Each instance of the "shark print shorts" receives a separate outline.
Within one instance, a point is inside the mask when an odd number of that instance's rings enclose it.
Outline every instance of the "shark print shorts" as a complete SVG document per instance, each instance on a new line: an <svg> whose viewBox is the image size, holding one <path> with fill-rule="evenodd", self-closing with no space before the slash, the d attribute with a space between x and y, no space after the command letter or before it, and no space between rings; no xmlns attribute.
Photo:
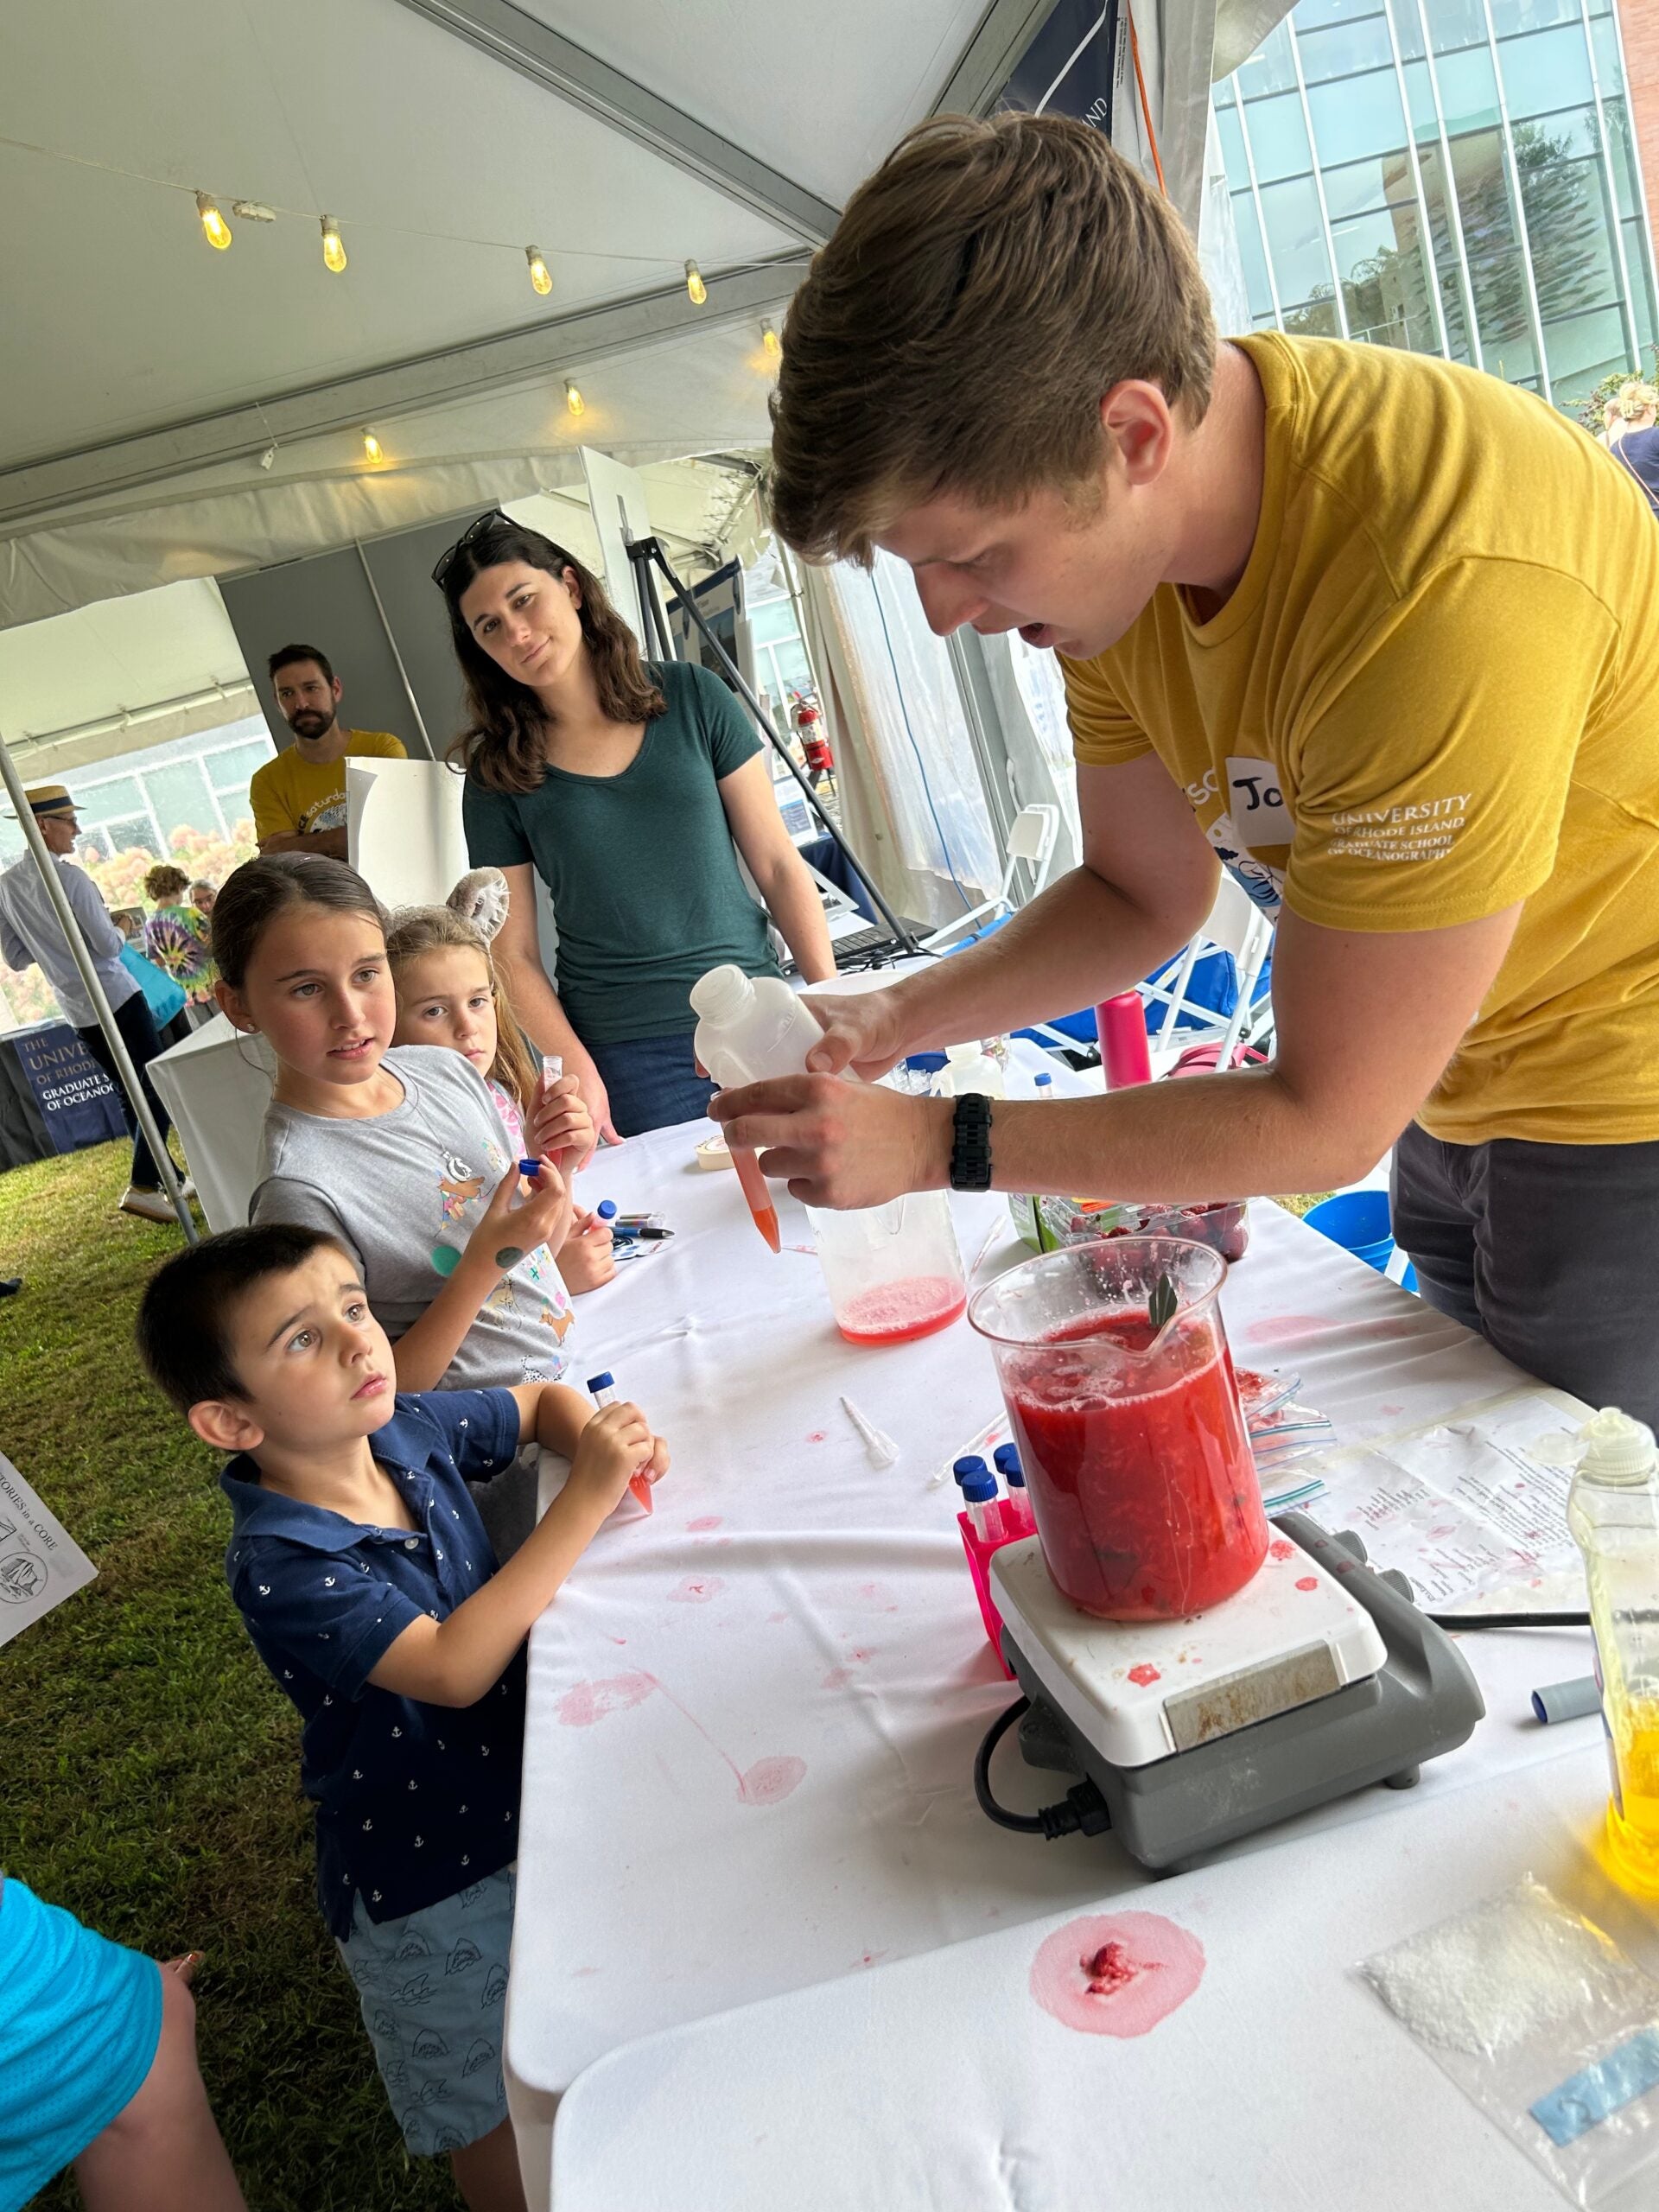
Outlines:
<svg viewBox="0 0 1659 2212"><path fill-rule="evenodd" d="M368 1919L360 1893L354 1902L352 1935L338 1947L354 1983L391 2106L410 2153L429 2157L462 2149L480 2139L507 2116L502 2058L509 1958L514 1909L515 1869L509 1866L415 1914L376 1923Z"/></svg>

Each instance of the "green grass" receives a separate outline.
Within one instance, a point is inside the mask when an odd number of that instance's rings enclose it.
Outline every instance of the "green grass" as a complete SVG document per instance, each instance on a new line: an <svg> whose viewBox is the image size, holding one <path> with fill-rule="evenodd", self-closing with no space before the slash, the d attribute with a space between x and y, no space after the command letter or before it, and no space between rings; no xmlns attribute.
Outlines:
<svg viewBox="0 0 1659 2212"><path fill-rule="evenodd" d="M197 1984L202 2072L252 2212L450 2212L458 2203L445 2164L406 2158L348 1983L314 1903L310 1814L298 1790L298 1719L254 1657L222 1578L229 1511L216 1484L218 1462L146 1383L131 1346L131 1324L147 1274L181 1243L178 1233L116 1214L129 1148L111 1145L0 1175L0 1274L25 1276L23 1294L0 1303L0 1446L98 1565L98 1579L0 1650L6 1771L0 1802L0 1866L116 1939L162 1957L195 1948L208 1955ZM56 2182L35 2202L54 2212L79 2204L72 2183Z"/></svg>

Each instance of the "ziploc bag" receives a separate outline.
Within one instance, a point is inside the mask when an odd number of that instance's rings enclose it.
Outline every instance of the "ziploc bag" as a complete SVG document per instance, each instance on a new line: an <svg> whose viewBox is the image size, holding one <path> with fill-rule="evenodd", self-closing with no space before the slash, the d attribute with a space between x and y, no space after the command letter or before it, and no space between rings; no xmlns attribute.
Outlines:
<svg viewBox="0 0 1659 2212"><path fill-rule="evenodd" d="M1578 2206L1593 2208L1659 2158L1659 1984L1635 1965L1604 1932L1528 1874L1513 1887L1366 1960L1358 1969L1384 2004L1472 2101Z"/></svg>

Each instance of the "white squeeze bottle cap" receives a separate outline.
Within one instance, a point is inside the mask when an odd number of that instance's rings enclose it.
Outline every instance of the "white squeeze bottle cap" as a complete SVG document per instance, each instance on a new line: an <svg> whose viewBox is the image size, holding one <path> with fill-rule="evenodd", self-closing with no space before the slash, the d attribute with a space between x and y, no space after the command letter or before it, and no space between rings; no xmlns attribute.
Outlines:
<svg viewBox="0 0 1659 2212"><path fill-rule="evenodd" d="M706 972L691 988L690 997L692 1008L701 1019L717 1023L728 1021L741 1014L753 1001L755 995L752 979L735 964L722 964Z"/></svg>
<svg viewBox="0 0 1659 2212"><path fill-rule="evenodd" d="M1645 1424L1613 1408L1603 1408L1579 1432L1583 1451L1578 1472L1583 1481L1615 1487L1636 1486L1659 1478L1659 1451L1653 1431Z"/></svg>

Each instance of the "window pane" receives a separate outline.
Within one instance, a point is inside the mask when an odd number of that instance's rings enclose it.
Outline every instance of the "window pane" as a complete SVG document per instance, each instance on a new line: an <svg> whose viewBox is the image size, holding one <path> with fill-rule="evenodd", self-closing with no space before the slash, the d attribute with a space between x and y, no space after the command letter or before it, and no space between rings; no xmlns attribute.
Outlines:
<svg viewBox="0 0 1659 2212"><path fill-rule="evenodd" d="M1433 87L1427 61L1418 60L1406 62L1402 72L1406 84L1414 132L1420 140L1434 137L1438 133L1439 118L1434 100Z"/></svg>
<svg viewBox="0 0 1659 2212"><path fill-rule="evenodd" d="M1240 98L1247 103L1261 96L1295 87L1295 73L1287 28L1281 22L1236 73Z"/></svg>
<svg viewBox="0 0 1659 2212"><path fill-rule="evenodd" d="M245 805L248 784L254 772L274 756L274 748L268 740L256 740L208 755L204 765L214 791L226 797L239 797L240 803Z"/></svg>
<svg viewBox="0 0 1659 2212"><path fill-rule="evenodd" d="M1308 89L1309 108L1322 160L1343 162L1368 155L1403 149L1406 133L1396 80L1391 69Z"/></svg>
<svg viewBox="0 0 1659 2212"><path fill-rule="evenodd" d="M1618 309L1608 307L1544 326L1546 353L1557 404L1567 404L1585 397L1601 377L1629 364L1623 320Z"/></svg>
<svg viewBox="0 0 1659 2212"><path fill-rule="evenodd" d="M1263 248L1253 200L1248 192L1231 194L1235 231L1246 283L1247 297L1252 315L1259 323L1264 317L1270 325L1276 320Z"/></svg>
<svg viewBox="0 0 1659 2212"><path fill-rule="evenodd" d="M1521 181L1541 316L1546 321L1582 308L1604 306L1621 293L1611 232L1612 216L1607 204L1599 162L1560 159L1554 141L1532 125L1515 133L1516 157Z"/></svg>
<svg viewBox="0 0 1659 2212"><path fill-rule="evenodd" d="M1273 181L1311 171L1312 164L1300 100L1294 92L1248 104L1244 110L1247 130L1259 181Z"/></svg>
<svg viewBox="0 0 1659 2212"><path fill-rule="evenodd" d="M1391 0L1391 12L1398 51L1404 59L1421 57L1425 49L1421 22L1416 0Z"/></svg>
<svg viewBox="0 0 1659 2212"><path fill-rule="evenodd" d="M799 634L792 603L786 598L753 607L750 614L752 635L756 644L777 642Z"/></svg>
<svg viewBox="0 0 1659 2212"><path fill-rule="evenodd" d="M1576 22L1565 29L1546 31L1502 42L1498 49L1506 98L1512 119L1538 114L1592 99L1593 93L1582 25Z"/></svg>
<svg viewBox="0 0 1659 2212"><path fill-rule="evenodd" d="M1616 29L1611 15L1592 17L1592 51L1599 86L1604 100L1624 94L1624 86Z"/></svg>
<svg viewBox="0 0 1659 2212"><path fill-rule="evenodd" d="M199 759L168 764L150 772L146 779L152 807L164 838L170 841L173 831L181 828L217 829L217 818Z"/></svg>
<svg viewBox="0 0 1659 2212"><path fill-rule="evenodd" d="M1425 18L1436 56L1470 45L1485 45L1487 35L1482 0L1425 0Z"/></svg>
<svg viewBox="0 0 1659 2212"><path fill-rule="evenodd" d="M1579 0L1491 0L1491 10L1495 34L1500 40L1512 35L1580 21Z"/></svg>
<svg viewBox="0 0 1659 2212"><path fill-rule="evenodd" d="M1285 312L1282 327L1293 334L1337 338L1340 334L1333 301L1330 296L1305 302Z"/></svg>
<svg viewBox="0 0 1659 2212"><path fill-rule="evenodd" d="M1298 11L1299 46L1305 79L1309 86L1377 67L1392 66L1393 50L1387 18L1376 15L1356 22L1301 35Z"/></svg>
<svg viewBox="0 0 1659 2212"><path fill-rule="evenodd" d="M1484 48L1440 58L1435 65L1442 111L1448 136L1495 124L1498 118L1497 86L1489 49Z"/></svg>
<svg viewBox="0 0 1659 2212"><path fill-rule="evenodd" d="M1247 188L1249 181L1243 130L1236 109L1217 109L1215 113L1228 182L1235 190Z"/></svg>
<svg viewBox="0 0 1659 2212"><path fill-rule="evenodd" d="M1408 158L1403 152L1397 156L1376 157L1323 171L1327 206L1332 223L1378 210L1391 202L1413 199L1414 188Z"/></svg>
<svg viewBox="0 0 1659 2212"><path fill-rule="evenodd" d="M1538 366L1532 342L1525 265L1521 256L1499 135L1491 130L1453 140L1452 149L1454 176L1486 369L1516 382L1536 374Z"/></svg>
<svg viewBox="0 0 1659 2212"><path fill-rule="evenodd" d="M1303 33L1328 26L1344 24L1382 13L1381 0L1300 0L1292 17L1299 39Z"/></svg>
<svg viewBox="0 0 1659 2212"><path fill-rule="evenodd" d="M1421 251L1421 228L1414 207L1397 207L1388 213L1370 216L1344 225L1334 234L1351 335L1375 343L1438 351L1431 296Z"/></svg>
<svg viewBox="0 0 1659 2212"><path fill-rule="evenodd" d="M1332 276L1315 189L1311 177L1264 188L1261 194L1262 216L1280 297L1300 301L1313 296L1320 286L1330 287Z"/></svg>
<svg viewBox="0 0 1659 2212"><path fill-rule="evenodd" d="M1232 107L1235 101L1235 95L1232 78L1229 77L1212 86L1212 101L1217 111Z"/></svg>
<svg viewBox="0 0 1659 2212"><path fill-rule="evenodd" d="M1659 334L1659 317L1656 314L1651 283L1648 273L1646 238L1640 221L1632 219L1622 224L1625 253L1634 294L1633 310L1638 342L1644 346L1652 343Z"/></svg>
<svg viewBox="0 0 1659 2212"><path fill-rule="evenodd" d="M1603 109L1618 205L1621 216L1628 218L1637 213L1641 204L1637 183L1628 103L1621 98L1604 99Z"/></svg>

